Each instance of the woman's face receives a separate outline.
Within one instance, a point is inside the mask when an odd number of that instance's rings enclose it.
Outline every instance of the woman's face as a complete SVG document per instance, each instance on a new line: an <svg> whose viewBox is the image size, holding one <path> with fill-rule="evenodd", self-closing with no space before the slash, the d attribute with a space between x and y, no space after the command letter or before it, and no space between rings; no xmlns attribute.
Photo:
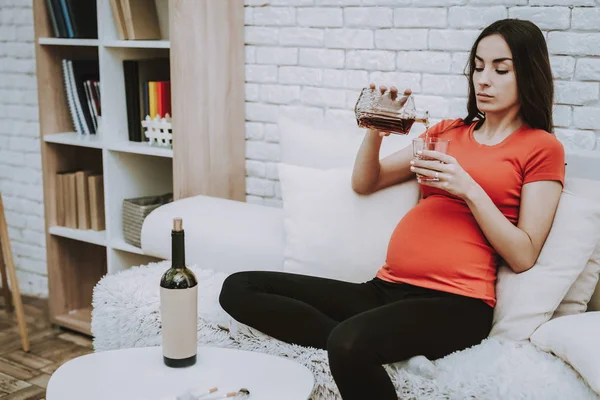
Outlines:
<svg viewBox="0 0 600 400"><path fill-rule="evenodd" d="M473 83L476 95L477 106L480 111L486 113L500 113L505 112L514 107L519 107L519 103L516 78L510 49L502 36L496 34L484 37L478 44L475 57L475 69L473 75Z"/></svg>

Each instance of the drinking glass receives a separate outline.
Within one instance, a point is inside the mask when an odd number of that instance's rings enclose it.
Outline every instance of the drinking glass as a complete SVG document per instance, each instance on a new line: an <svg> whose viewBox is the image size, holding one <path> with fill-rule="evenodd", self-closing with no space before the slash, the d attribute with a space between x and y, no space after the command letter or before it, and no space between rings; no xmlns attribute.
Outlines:
<svg viewBox="0 0 600 400"><path fill-rule="evenodd" d="M426 139L421 138L417 138L413 139L412 143L413 147L413 156L418 159L425 160L432 160L439 161L430 157L425 156L422 154L418 154L418 151L428 150L435 151L446 154L450 140L440 138L436 136L433 136ZM436 182L440 179L435 177L424 176L417 174L417 180L419 183L424 182Z"/></svg>

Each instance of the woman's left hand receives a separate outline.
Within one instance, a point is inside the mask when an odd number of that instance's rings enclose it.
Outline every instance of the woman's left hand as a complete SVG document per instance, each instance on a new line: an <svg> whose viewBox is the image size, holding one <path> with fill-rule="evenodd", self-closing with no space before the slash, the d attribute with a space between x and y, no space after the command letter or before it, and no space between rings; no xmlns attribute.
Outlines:
<svg viewBox="0 0 600 400"><path fill-rule="evenodd" d="M411 162L411 171L423 176L438 178L440 181L422 181L420 184L441 189L461 198L465 199L477 184L473 179L460 165L455 158L447 154L435 151L423 150L420 156L430 160L422 159L413 159Z"/></svg>

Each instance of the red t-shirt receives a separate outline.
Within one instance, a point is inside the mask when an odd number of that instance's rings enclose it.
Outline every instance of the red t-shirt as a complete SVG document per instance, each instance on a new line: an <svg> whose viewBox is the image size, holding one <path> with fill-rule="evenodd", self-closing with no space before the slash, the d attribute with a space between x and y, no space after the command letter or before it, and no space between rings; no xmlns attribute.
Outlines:
<svg viewBox="0 0 600 400"><path fill-rule="evenodd" d="M495 284L497 273L498 255L486 238L465 201L443 190L421 185L422 197L418 204L404 216L395 229L389 242L386 263L377 273L377 277L387 281L400 282L481 299L491 306L495 306ZM429 129L431 133L450 140L448 154L454 157L466 172L481 186L506 218L516 225L518 220L522 186L526 183L543 180L555 180L564 184L565 168L563 146L555 136L543 130L533 129L526 124L496 145L479 144L472 136L476 121L466 127L461 120L445 120Z"/></svg>

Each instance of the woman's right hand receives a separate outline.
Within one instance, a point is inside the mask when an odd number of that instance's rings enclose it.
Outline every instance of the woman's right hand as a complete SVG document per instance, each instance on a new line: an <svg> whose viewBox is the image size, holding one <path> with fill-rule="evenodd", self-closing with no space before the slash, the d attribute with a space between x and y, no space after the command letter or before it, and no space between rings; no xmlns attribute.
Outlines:
<svg viewBox="0 0 600 400"><path fill-rule="evenodd" d="M410 88L406 88L403 96L399 101L402 106L406 102L408 98L412 93L412 91ZM391 86L389 90L390 90L390 96L392 100L395 100L398 95L398 90L395 86ZM389 136L391 132L387 131L370 130L377 133L380 137ZM382 95L387 91L387 87L382 84L379 88ZM376 89L376 85L373 83L371 83L370 86L371 89Z"/></svg>

